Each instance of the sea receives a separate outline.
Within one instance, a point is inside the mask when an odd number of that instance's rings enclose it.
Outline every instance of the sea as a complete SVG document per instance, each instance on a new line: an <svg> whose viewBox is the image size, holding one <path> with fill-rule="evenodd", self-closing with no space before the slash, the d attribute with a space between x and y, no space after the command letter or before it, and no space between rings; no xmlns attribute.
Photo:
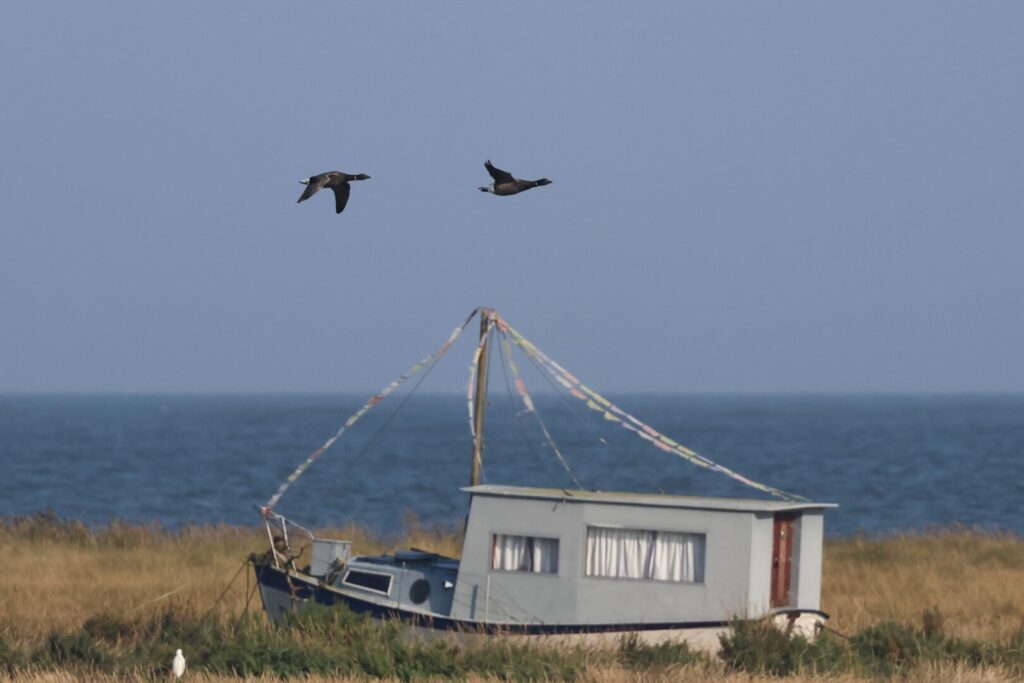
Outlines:
<svg viewBox="0 0 1024 683"><path fill-rule="evenodd" d="M754 480L812 500L839 504L825 514L827 536L883 535L959 527L1024 534L1024 395L680 395L624 394L609 397L649 425L708 458ZM366 395L148 395L0 395L0 516L25 516L44 513L99 526L118 520L179 529L188 525L257 525L259 506L366 401ZM465 396L419 393L386 399L365 415L295 481L275 509L308 528L358 522L385 536L412 524L458 527L466 513L471 447ZM659 449L572 399L553 394L537 396L535 413L499 394L490 398L485 435L484 478L486 483L764 499L767 495Z"/></svg>

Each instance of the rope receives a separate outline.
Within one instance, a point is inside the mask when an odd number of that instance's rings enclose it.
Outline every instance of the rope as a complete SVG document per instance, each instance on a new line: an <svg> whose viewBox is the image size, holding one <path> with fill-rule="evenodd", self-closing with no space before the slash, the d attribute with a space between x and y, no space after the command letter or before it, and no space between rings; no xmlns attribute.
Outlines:
<svg viewBox="0 0 1024 683"><path fill-rule="evenodd" d="M510 338L556 390L557 394L565 405L570 405L551 379L606 420L617 424L664 451L682 458L693 464L725 475L743 484L782 499L792 501L807 501L804 497L752 480L682 445L642 422L590 388L531 343L493 310L469 365L469 380L467 384L467 400L470 434L476 439L474 417L475 381L485 344L495 326L500 330L505 347ZM481 309L474 309L461 325L455 328L445 343L374 395L339 428L337 432L295 469L261 509L264 518L272 514L272 509L292 484L352 426L367 412L390 395L408 379L426 369L424 374L342 473L347 473L402 408L437 363ZM528 412L536 414L542 430L561 464L580 487L542 419L533 406L521 377L516 376L516 384ZM509 353L510 368L518 375L514 361ZM582 423L588 424L576 411L571 410ZM597 435L599 441L609 446L606 440Z"/></svg>
<svg viewBox="0 0 1024 683"><path fill-rule="evenodd" d="M250 603L254 594L259 586L258 581L254 581L251 591L248 591L248 594L243 612L244 615L248 613ZM247 578L247 584L248 582L248 576Z"/></svg>
<svg viewBox="0 0 1024 683"><path fill-rule="evenodd" d="M529 361L537 371L539 375L543 378L552 389L554 394L558 397L562 404L595 439L609 449L621 456L625 454L618 448L609 443L594 427L591 421L586 420L574 406L565 399L565 388L554 382L538 361L527 354L524 354Z"/></svg>
<svg viewBox="0 0 1024 683"><path fill-rule="evenodd" d="M330 438L319 448L314 451L280 486L275 494L267 502L262 509L264 516L268 515L291 485L342 436L347 429L353 425L367 412L390 395L404 382L444 355L476 314L479 309L474 309L461 325L455 328L445 343L436 351L430 354L414 365L405 373L390 383L379 392L370 397L366 403L341 426L335 435Z"/></svg>
<svg viewBox="0 0 1024 683"><path fill-rule="evenodd" d="M822 622L817 623L817 628L832 633L841 637L849 641L852 637L838 630L833 628Z"/></svg>
<svg viewBox="0 0 1024 683"><path fill-rule="evenodd" d="M532 358L574 397L582 401L592 410L601 414L605 420L618 424L664 451L682 458L698 466L724 474L748 486L785 500L802 502L805 498L752 480L682 445L654 429L623 410L590 388L531 343L503 319L498 317L499 329L510 334L513 341L527 356Z"/></svg>
<svg viewBox="0 0 1024 683"><path fill-rule="evenodd" d="M370 438L364 446L348 463L341 471L334 483L339 483L344 475L348 474L359 460L367 451L377 438L397 415L416 391L429 375L440 359L439 357L433 360L430 365L395 409ZM326 492L322 497L321 502L327 496Z"/></svg>
<svg viewBox="0 0 1024 683"><path fill-rule="evenodd" d="M249 559L243 560L240 568L217 599L211 606L207 612L207 614L211 613L220 603L234 584L238 577L245 570L249 564Z"/></svg>
<svg viewBox="0 0 1024 683"><path fill-rule="evenodd" d="M583 488L575 477L544 422L527 390L526 386L513 360L511 347L508 343L506 332L502 331L502 345L508 357L509 366L513 373L516 386L527 412L531 412L536 416L539 425L545 437L552 448L558 460L579 490Z"/></svg>
<svg viewBox="0 0 1024 683"><path fill-rule="evenodd" d="M173 595L187 587L190 584L183 584L181 586L150 600L146 601L127 611L125 614L131 614L150 604L164 599Z"/></svg>
<svg viewBox="0 0 1024 683"><path fill-rule="evenodd" d="M503 357L499 356L502 360L501 366L507 394L510 409L516 418L516 423L519 427L520 432L531 453L544 470L545 473L552 485L557 486L557 482L555 478L552 474L548 465L548 461L542 458L533 443L526 429L525 421L523 418L523 411L517 411L515 405L515 400L513 396L511 386Z"/></svg>

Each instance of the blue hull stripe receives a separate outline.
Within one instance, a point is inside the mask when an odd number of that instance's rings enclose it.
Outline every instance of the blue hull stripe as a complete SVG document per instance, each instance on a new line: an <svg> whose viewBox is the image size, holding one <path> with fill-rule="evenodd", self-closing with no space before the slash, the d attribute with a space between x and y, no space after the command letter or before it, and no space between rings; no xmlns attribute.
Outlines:
<svg viewBox="0 0 1024 683"><path fill-rule="evenodd" d="M345 604L350 611L380 620L396 620L410 625L442 631L458 631L490 634L517 635L542 635L677 630L707 628L723 628L729 626L730 621L695 621L685 622L590 624L482 624L477 622L430 615L378 605L372 602L293 580L297 597L304 600L313 599L317 604L332 606L338 603ZM288 593L289 585L284 571L268 565L257 565L255 569L258 582L263 586ZM812 610L793 610L800 613L816 613L828 618L825 613Z"/></svg>

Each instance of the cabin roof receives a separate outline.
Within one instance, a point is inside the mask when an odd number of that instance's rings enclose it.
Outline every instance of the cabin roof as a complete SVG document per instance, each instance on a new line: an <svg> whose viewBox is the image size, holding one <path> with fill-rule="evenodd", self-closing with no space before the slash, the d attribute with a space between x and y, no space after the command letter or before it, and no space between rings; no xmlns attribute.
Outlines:
<svg viewBox="0 0 1024 683"><path fill-rule="evenodd" d="M834 503L822 503L806 501L791 501L723 498L642 493L631 493L491 485L477 485L460 489L473 495L546 500L556 500L567 503L584 502L659 507L749 512L773 512L832 508L839 507Z"/></svg>

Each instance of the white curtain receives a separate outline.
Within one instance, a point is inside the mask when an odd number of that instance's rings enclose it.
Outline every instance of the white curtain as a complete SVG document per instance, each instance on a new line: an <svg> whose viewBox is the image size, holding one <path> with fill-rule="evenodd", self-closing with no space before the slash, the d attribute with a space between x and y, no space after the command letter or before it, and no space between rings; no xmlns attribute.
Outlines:
<svg viewBox="0 0 1024 683"><path fill-rule="evenodd" d="M682 582L702 582L704 577L704 536L700 534L592 527L588 527L586 549L586 575L616 578L647 579Z"/></svg>
<svg viewBox="0 0 1024 683"><path fill-rule="evenodd" d="M553 539L501 534L494 534L493 539L492 564L493 569L539 573L558 573L558 539Z"/></svg>

